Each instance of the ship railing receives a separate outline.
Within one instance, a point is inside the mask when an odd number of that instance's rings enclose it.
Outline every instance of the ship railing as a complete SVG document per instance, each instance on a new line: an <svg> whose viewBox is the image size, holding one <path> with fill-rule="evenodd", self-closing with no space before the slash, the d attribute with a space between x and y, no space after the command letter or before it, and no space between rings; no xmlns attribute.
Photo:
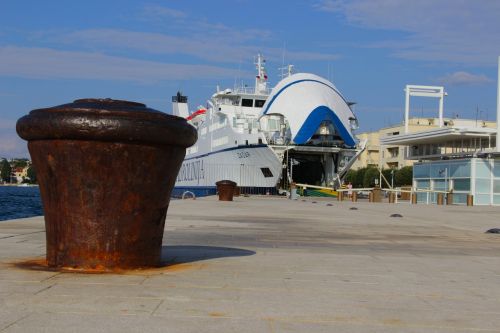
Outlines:
<svg viewBox="0 0 500 333"><path fill-rule="evenodd" d="M256 94L255 92L255 88L253 87L238 87L234 89L234 93L237 94L247 94L252 95ZM266 88L264 91L264 94L269 95L271 91L271 89L270 88Z"/></svg>

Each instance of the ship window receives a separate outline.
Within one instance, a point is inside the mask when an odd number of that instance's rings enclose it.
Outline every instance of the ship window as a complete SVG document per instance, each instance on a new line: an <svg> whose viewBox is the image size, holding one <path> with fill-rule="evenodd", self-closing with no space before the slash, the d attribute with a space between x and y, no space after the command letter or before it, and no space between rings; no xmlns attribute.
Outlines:
<svg viewBox="0 0 500 333"><path fill-rule="evenodd" d="M242 106L247 107L253 107L253 100L251 99L242 99Z"/></svg>
<svg viewBox="0 0 500 333"><path fill-rule="evenodd" d="M255 103L255 107L259 108L263 107L263 106L265 102L265 100L257 100L256 98Z"/></svg>
<svg viewBox="0 0 500 333"><path fill-rule="evenodd" d="M268 178L269 177L273 177L273 175L270 169L266 167L267 168L260 168L264 176L264 177Z"/></svg>
<svg viewBox="0 0 500 333"><path fill-rule="evenodd" d="M278 119L268 119L268 130L271 131L279 131L279 124L280 124Z"/></svg>

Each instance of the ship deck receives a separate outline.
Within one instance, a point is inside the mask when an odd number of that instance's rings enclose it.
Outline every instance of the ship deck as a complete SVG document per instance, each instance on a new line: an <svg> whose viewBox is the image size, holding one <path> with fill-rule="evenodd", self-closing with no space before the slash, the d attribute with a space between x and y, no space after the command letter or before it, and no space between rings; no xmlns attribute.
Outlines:
<svg viewBox="0 0 500 333"><path fill-rule="evenodd" d="M168 212L162 258L170 264L159 269L111 274L63 273L37 269L25 263L44 257L45 235L42 217L0 222L0 332L343 332L498 332L500 325L500 235L484 233L489 228L500 227L499 207L429 206L424 205L352 203L315 199L292 201L283 198L257 197L236 197L234 202L218 202L215 197L172 201ZM397 213L403 217L389 217Z"/></svg>

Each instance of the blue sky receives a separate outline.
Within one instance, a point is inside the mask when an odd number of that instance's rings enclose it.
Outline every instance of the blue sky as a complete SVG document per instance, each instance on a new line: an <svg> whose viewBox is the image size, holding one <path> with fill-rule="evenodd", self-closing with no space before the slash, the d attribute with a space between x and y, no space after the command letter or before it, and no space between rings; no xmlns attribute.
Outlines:
<svg viewBox="0 0 500 333"><path fill-rule="evenodd" d="M500 0L424 0L411 2L402 0L350 0L273 1L247 0L215 1L28 1L2 0L0 6L0 157L27 156L26 144L15 135L15 120L33 109L63 104L78 98L101 97L138 101L165 112L171 113L170 97L178 90L188 95L191 109L206 102L217 86L232 87L236 81L253 84L254 71L253 57L261 51L267 60L268 73L272 86L278 82L284 54L286 63L294 64L298 71L309 72L331 79L348 100L357 102L355 112L360 122L360 131L372 130L402 121L404 105L404 85L409 84L444 85L449 95L445 101L445 115L475 119L478 107L480 117L495 120L497 67L500 48ZM417 98L412 100L412 115L434 116L437 112L437 102Z"/></svg>

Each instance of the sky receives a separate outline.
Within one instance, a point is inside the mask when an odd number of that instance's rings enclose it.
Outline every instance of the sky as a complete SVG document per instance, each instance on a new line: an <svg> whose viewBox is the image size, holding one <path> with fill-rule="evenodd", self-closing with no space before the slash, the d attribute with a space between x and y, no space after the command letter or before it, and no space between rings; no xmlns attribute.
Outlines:
<svg viewBox="0 0 500 333"><path fill-rule="evenodd" d="M330 79L346 98L357 103L354 110L360 124L359 133L402 122L404 109L404 88L406 84L442 85L448 93L444 103L446 117L496 120L497 65L500 48L500 0L332 0L288 1L259 0L203 1L176 0L166 1L97 0L76 1L0 0L0 157L28 157L26 143L16 136L15 121L33 109L64 104L79 98L112 98L141 102L160 111L171 113L171 97L179 90L189 97L190 110L205 104L218 85L222 88L232 88L235 84L253 85L255 72L253 61L256 55L261 52L267 61L267 69L271 87L280 80L279 69L284 64L293 64L298 72L310 72ZM437 117L437 100L411 98L411 116Z"/></svg>

